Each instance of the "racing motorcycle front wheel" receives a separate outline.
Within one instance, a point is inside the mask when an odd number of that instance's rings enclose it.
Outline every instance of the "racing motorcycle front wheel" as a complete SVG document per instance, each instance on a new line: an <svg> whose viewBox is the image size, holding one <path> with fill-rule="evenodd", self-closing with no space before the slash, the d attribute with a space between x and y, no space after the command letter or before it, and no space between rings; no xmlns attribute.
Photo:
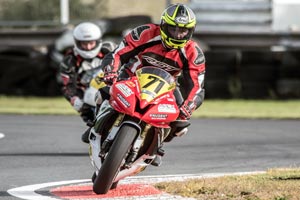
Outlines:
<svg viewBox="0 0 300 200"><path fill-rule="evenodd" d="M93 191L97 194L106 194L111 188L115 188L117 183L114 184L113 181L120 169L123 160L130 149L137 135L137 131L135 128L128 125L123 125L120 129L107 155L99 171L98 175L93 182Z"/></svg>

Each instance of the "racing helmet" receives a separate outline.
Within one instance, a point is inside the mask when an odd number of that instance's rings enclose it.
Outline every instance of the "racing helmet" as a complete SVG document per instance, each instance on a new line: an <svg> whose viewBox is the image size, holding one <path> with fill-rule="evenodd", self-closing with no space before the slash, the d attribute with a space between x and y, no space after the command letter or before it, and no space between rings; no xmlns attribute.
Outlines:
<svg viewBox="0 0 300 200"><path fill-rule="evenodd" d="M195 29L196 23L196 18L194 13L190 8L183 4L172 4L165 9L161 17L160 28L161 37L163 42L168 48L172 48L176 49L183 48L185 45L191 38Z"/></svg>
<svg viewBox="0 0 300 200"><path fill-rule="evenodd" d="M87 21L76 26L73 32L74 42L75 42L74 49L75 54L79 55L84 58L86 59L90 59L96 57L99 52L101 48L102 44L101 37L102 39L102 33L99 27L96 25Z"/></svg>

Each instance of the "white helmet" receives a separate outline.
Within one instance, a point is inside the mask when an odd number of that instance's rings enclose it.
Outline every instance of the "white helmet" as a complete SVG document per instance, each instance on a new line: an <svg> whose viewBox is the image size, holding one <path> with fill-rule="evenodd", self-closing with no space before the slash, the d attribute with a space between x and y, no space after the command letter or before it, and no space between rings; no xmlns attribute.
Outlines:
<svg viewBox="0 0 300 200"><path fill-rule="evenodd" d="M75 54L79 54L81 56L86 59L90 59L96 57L99 52L102 45L101 39L102 37L102 33L99 27L96 25L87 21L76 26L73 32L73 35L75 43L74 50ZM83 42L83 41L87 42L88 41L96 41L96 46L92 49L90 50L82 49L81 42Z"/></svg>

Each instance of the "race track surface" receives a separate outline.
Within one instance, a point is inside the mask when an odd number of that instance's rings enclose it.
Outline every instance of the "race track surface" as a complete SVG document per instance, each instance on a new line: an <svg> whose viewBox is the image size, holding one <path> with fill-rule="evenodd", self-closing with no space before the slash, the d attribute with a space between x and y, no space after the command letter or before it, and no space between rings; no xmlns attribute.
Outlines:
<svg viewBox="0 0 300 200"><path fill-rule="evenodd" d="M240 172L263 171L269 168L284 167L298 167L300 163L300 120L263 120L227 119L193 119L188 134L165 145L165 153L162 166L158 168L151 166L138 176L174 175L216 173L231 173ZM7 194L8 189L29 185L62 181L88 179L92 176L93 170L88 155L88 146L81 142L80 138L82 133L86 128L79 116L37 116L15 115L0 115L0 200L7 200L18 199ZM48 193L46 189L40 193Z"/></svg>

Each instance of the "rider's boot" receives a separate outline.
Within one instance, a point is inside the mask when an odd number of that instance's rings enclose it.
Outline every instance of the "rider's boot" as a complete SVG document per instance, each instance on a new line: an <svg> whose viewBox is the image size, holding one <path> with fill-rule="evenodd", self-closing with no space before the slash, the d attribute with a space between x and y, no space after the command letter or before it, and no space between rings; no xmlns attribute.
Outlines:
<svg viewBox="0 0 300 200"><path fill-rule="evenodd" d="M82 135L81 139L83 142L88 144L89 142L89 137L91 129L95 124L95 120L92 121L90 120L89 119L86 123L89 127ZM94 118L95 119L95 114L96 116L98 112L102 102L103 101L102 98L100 91L98 91L95 98L96 98L96 105L95 109Z"/></svg>
<svg viewBox="0 0 300 200"><path fill-rule="evenodd" d="M167 137L164 141L165 142L169 142L175 137L180 137L188 132L188 128L187 127L191 124L187 121L178 120L178 121L173 122L171 125L171 131ZM162 148L162 146L160 146L157 151L157 155L156 156L152 162L151 165L156 166L160 166L162 163L162 156L164 155L164 151Z"/></svg>
<svg viewBox="0 0 300 200"><path fill-rule="evenodd" d="M158 148L156 156L152 162L151 161L151 165L158 167L161 166L162 162L162 156L163 156L165 152L164 153L164 149L162 149L162 146Z"/></svg>
<svg viewBox="0 0 300 200"><path fill-rule="evenodd" d="M151 163L152 167L153 166L159 167L162 163L162 156L158 155L156 155L156 156L152 162Z"/></svg>
<svg viewBox="0 0 300 200"><path fill-rule="evenodd" d="M87 143L89 143L89 137L91 128L94 126L94 122L90 120L89 119L86 123L87 127L88 126L90 127L82 134L81 138L82 142Z"/></svg>
<svg viewBox="0 0 300 200"><path fill-rule="evenodd" d="M90 127L82 134L81 138L82 142L87 143L88 145L89 141L89 137L90 131L92 127Z"/></svg>
<svg viewBox="0 0 300 200"><path fill-rule="evenodd" d="M173 122L172 122L171 126L171 130L167 137L164 141L165 142L170 142L175 137L180 137L186 134L187 134L188 130L188 128L187 127L191 124L189 123L191 122L182 120L178 120Z"/></svg>

